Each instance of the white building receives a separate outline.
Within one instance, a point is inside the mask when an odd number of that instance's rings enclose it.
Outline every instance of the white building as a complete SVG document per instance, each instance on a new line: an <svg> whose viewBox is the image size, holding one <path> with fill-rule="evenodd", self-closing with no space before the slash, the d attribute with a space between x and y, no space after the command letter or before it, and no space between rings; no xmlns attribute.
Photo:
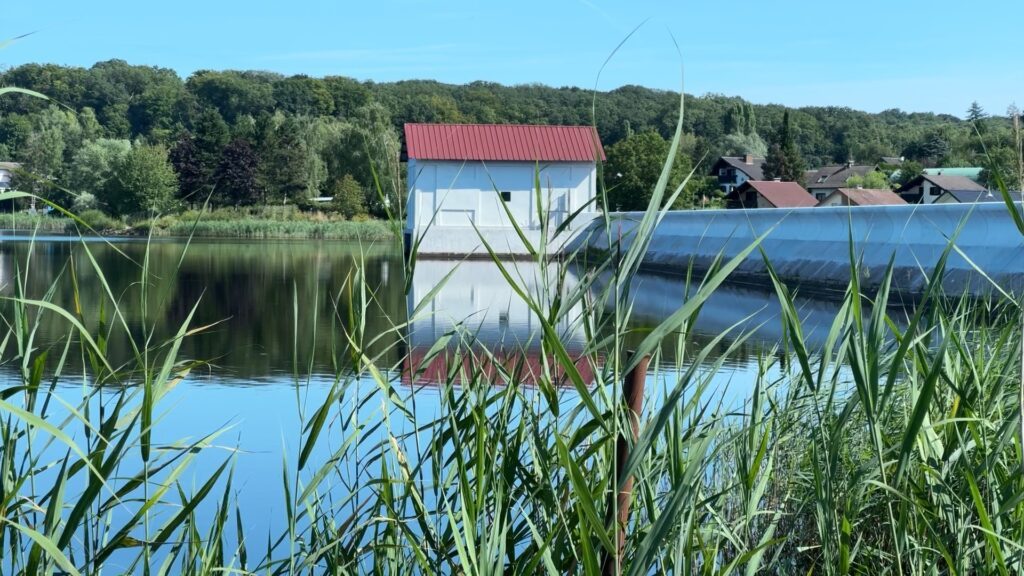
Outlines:
<svg viewBox="0 0 1024 576"><path fill-rule="evenodd" d="M596 203L596 160L604 160L604 152L593 127L574 126L418 124L406 124L404 132L408 169L408 198L405 234L407 246L418 241L420 254L457 256L486 253L481 236L498 255L521 255L529 253L515 230L514 221L535 247L540 244L543 219L548 222L550 249L557 249L571 234L550 238L554 231L573 214L579 213L569 226L570 231L582 229L599 212ZM539 201L537 190L538 176L540 188Z"/></svg>
<svg viewBox="0 0 1024 576"><path fill-rule="evenodd" d="M985 187L964 176L956 175L938 175L922 174L904 185L897 192L909 203L931 204L948 192L975 192L979 193L987 191Z"/></svg>
<svg viewBox="0 0 1024 576"><path fill-rule="evenodd" d="M12 183L14 174L21 166L20 164L13 162L0 162L0 190L8 190L12 187Z"/></svg>

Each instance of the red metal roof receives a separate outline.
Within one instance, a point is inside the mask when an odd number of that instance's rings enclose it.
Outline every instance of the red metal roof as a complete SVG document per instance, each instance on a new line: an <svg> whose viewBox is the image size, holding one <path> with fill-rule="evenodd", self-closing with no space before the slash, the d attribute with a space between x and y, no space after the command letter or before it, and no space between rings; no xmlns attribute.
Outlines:
<svg viewBox="0 0 1024 576"><path fill-rule="evenodd" d="M754 189L769 202L777 208L809 207L818 205L816 199L797 183L791 182L756 180L751 180L746 182L744 186L748 185Z"/></svg>
<svg viewBox="0 0 1024 576"><path fill-rule="evenodd" d="M419 124L407 123L404 127L407 154L410 159L470 161L519 161L536 162L540 161L587 162L606 159L596 129L590 126L507 125L489 124Z"/></svg>

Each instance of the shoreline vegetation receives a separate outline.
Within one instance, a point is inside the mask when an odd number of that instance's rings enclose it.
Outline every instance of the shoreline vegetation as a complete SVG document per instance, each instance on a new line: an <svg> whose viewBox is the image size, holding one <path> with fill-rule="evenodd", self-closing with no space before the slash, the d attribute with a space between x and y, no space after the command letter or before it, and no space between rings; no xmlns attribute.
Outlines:
<svg viewBox="0 0 1024 576"><path fill-rule="evenodd" d="M233 238L248 239L307 239L381 241L395 239L393 228L386 221L370 218L347 218L316 212L304 212L293 207L219 208L200 211L194 210L148 219L113 218L97 210L88 210L76 216L102 236L144 237L150 235L157 237ZM69 217L21 212L0 214L0 232L70 234L91 234L88 229Z"/></svg>
<svg viewBox="0 0 1024 576"><path fill-rule="evenodd" d="M180 341L206 329L184 322L169 341L153 340L154 316L142 335L117 322L125 302L161 297L161 281L145 266L128 294L107 293L98 309L61 310L50 301L53 291L16 279L2 359L15 377L1 395L5 484L6 555L0 566L12 573L97 573L113 566L126 573L161 564L165 573L567 574L744 573L832 575L946 573L1012 574L1024 564L1024 488L1020 437L1021 307L1008 297L977 301L942 294L943 259L937 262L922 302L911 312L889 308L891 271L875 293L861 289L859 263L822 346L807 342L791 288L772 275L785 336L743 385L750 393L742 405L730 404L714 380L748 336L738 326L692 348L688 337L705 302L761 241L691 284L679 308L652 328L632 326L630 291L666 191L661 186L627 250L568 284L565 267L573 263L538 250L536 278L521 279L514 263L491 260L542 325L532 360L488 348L476 340L472 325L457 325L417 361L401 351L408 325L433 313L425 299L382 334L366 330L381 288L366 281L364 261L337 291L335 325L312 338L338 338L338 364L329 390L299 407L296 448L281 455L281 531L253 534L244 521L262 511L243 508L235 497L246 481L233 475L232 461L247 454L221 451L223 430L195 430L192 442L156 447L151 439L169 391L205 360L180 357ZM417 414L416 391L406 385L437 359L455 367L430 384L439 404L436 416ZM32 337L44 316L56 314L67 323L68 339L54 349L38 349ZM647 357L653 368L638 418L623 382ZM106 348L115 330L131 341L137 361L114 365ZM581 350L567 349L560 335L565 327L592 335ZM102 265L90 257L78 275L106 287ZM394 336L401 360L388 363L377 345ZM301 351L296 347L295 382L306 382ZM62 390L80 390L83 397L71 405ZM602 288L595 280L603 269L614 275ZM406 262L405 279L415 273L415 255ZM212 472L193 478L200 461ZM308 311L295 295L294 315ZM671 361L661 355L667 346L678 351ZM70 378L81 386L57 386Z"/></svg>
<svg viewBox="0 0 1024 576"><path fill-rule="evenodd" d="M144 320L142 335L123 322L122 305L160 299L164 283L144 263L128 293L110 293L102 266L90 256L71 279L92 278L86 288L103 299L96 308L61 309L51 301L55 291L17 277L3 318L8 328L0 359L14 377L0 393L3 427L5 573L80 573L162 566L161 573L569 574L920 574L1017 574L1024 565L1024 476L1022 470L1021 303L1003 294L975 301L942 293L945 262L956 249L951 243L929 274L928 289L914 310L890 309L891 266L875 292L860 286L861 266L851 249L851 280L823 344L808 341L793 291L768 267L783 329L778 348L764 355L750 378L732 384L750 392L741 405L729 401L715 379L751 334L739 324L698 345L687 339L706 301L748 257L757 253L763 236L704 276L693 276L677 309L652 327L632 325L634 284L652 235L672 194L666 176L657 183L631 243L569 282L566 269L582 256L534 252L537 276L524 279L513 262L491 261L537 320L536 352L490 350L476 338L473 322L457 324L418 359L406 347L409 326L435 313L430 303L448 278L384 330L366 328L382 289L368 281L363 260L340 286L325 286L338 310L329 329L315 329L312 339L327 338L338 348L332 383L322 396L299 401L295 449L281 449L281 528L257 535L244 520L264 512L243 507L237 498L246 478L234 478L232 462L246 453L222 452L222 430L196 430L187 444L155 445L168 392L206 360L181 357L181 341L211 327L191 326L191 314L166 342L154 337L159 315ZM437 359L452 367L430 384L439 406L429 414L417 413L417 391L408 386ZM33 335L50 314L67 324L67 338L58 346L41 350ZM625 383L650 358L653 369L638 407ZM130 342L135 361L115 363L106 347L115 330ZM303 351L294 344L296 394L308 379ZM568 349L561 336L566 329L586 334L582 349ZM291 314L299 316L315 305L296 296ZM414 250L403 267L407 286L417 267ZM380 351L380 343L393 340L395 355ZM63 389L83 394L71 404Z"/></svg>
<svg viewBox="0 0 1024 576"><path fill-rule="evenodd" d="M112 292L103 267L91 254L68 267L76 305L67 310L54 303L54 290L13 272L1 315L6 327L0 357L7 378L0 394L0 507L3 511L1 572L23 574L160 573L560 575L733 574L1017 574L1024 566L1024 491L1021 302L1003 294L979 302L942 293L944 266L954 244L931 266L927 291L913 311L890 309L891 266L875 292L861 287L862 268L851 245L850 281L823 344L808 340L794 293L768 266L783 332L778 349L762 355L756 373L736 382L727 362L747 342L749 326L737 325L698 345L688 338L707 300L749 256L757 256L763 236L703 276L692 277L673 312L642 329L632 324L637 276L664 205L673 205L687 186L669 184L685 126L679 101L669 150L631 243L576 278L566 272L580 256L546 254L546 241L532 253L538 274L528 278L492 253L492 263L536 321L535 352L492 350L477 340L474 318L452 325L421 358L407 348L410 326L439 312L430 305L450 276L382 330L365 320L379 311L380 286L367 280L365 259L338 285L324 287L336 312L329 327L314 327L311 339L327 339L337 351L333 378L323 394L310 394L306 352L293 340L296 425L268 477L280 478L280 497L253 510L238 503L247 478L235 477L233 462L251 455L229 448L231 428L195 430L183 441L163 443L169 391L217 357L183 358L181 342L209 329L230 330L232 324L193 326L191 313L167 340L155 336L167 280L154 274L145 258L132 264L139 280L122 292ZM133 177L109 179L100 206L158 205L175 194L164 152L134 144L107 143L118 155L112 171ZM308 81L208 73L189 78L191 93L233 95L248 86L260 102L333 103L331 91ZM179 174L231 176L234 186L217 190L245 195L254 190L248 143L232 146L231 163L185 138L178 141ZM246 110L233 110L233 124L270 134L268 152L293 152L297 124L244 120ZM419 411L413 381L437 358L451 368L432 381L437 410ZM652 368L640 411L625 401L624 381L649 359ZM63 323L67 337L46 348L35 336L44 320ZM261 176L309 198L307 182L273 170ZM302 300L296 289L291 309L262 309L255 313L304 315L321 300ZM741 405L728 401L717 375L750 393ZM274 515L280 528L257 534L245 519ZM129 343L130 361L115 361L108 347L117 337ZM587 335L580 349L569 349L561 336L567 329ZM147 318L131 326L122 310L137 301ZM161 197L149 195L147 165L164 185ZM368 179L356 179L352 200L367 200ZM417 267L413 249L403 270L407 287ZM271 169L305 170L303 163L269 162ZM208 121L229 141L220 113ZM80 307L79 288L100 303ZM183 88L174 76L167 92Z"/></svg>

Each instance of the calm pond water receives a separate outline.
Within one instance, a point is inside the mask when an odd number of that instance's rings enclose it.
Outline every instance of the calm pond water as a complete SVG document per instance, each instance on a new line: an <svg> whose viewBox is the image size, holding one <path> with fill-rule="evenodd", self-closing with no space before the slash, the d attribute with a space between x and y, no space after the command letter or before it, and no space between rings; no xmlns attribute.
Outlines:
<svg viewBox="0 0 1024 576"><path fill-rule="evenodd" d="M16 296L19 277L30 297L39 297L52 287L54 303L73 309L76 283L86 325L95 329L102 318L112 322L110 304L101 305L105 288L90 259L90 252L137 339L152 330L154 344L169 339L195 310L191 326L214 326L183 341L180 358L207 361L163 401L154 441L168 443L193 440L216 429L229 428L218 440L224 454L239 449L234 476L243 510L268 509L268 515L249 519L255 534L266 533L283 506L280 479L282 449L294 459L301 434L299 414L318 408L346 355L342 328L351 328L351 302L360 300L350 289L352 277L361 273L374 294L366 303L365 334L374 339L367 351L381 367L396 368L423 355L457 324L490 347L531 349L538 325L491 262L419 261L407 292L400 252L389 246L322 241L202 241L158 240L147 247L145 240L82 243L74 238L0 238L0 296ZM723 287L705 305L692 343L703 347L715 335L745 319L754 336L729 358L716 378L740 399L752 384L758 359L778 345L781 331L773 292ZM638 286L634 312L638 329L658 322L681 305L686 290L680 279L645 276ZM50 360L58 356L70 331L67 321L50 312L42 315L35 347L53 349ZM837 309L834 303L801 300L810 340L823 336ZM427 422L438 415L437 396L430 386L408 388L417 421ZM130 360L129 341L117 330L108 345L113 362ZM536 266L514 263L525 284L535 290ZM568 348L582 348L583 335L561 326ZM15 367L2 366L0 375L6 387L16 376ZM140 286L144 264L151 274L145 302ZM81 382L70 377L63 393L74 397ZM441 290L431 292L457 267ZM328 440L323 451L335 449ZM1 309L10 314L9 301ZM412 310L421 312L409 321Z"/></svg>

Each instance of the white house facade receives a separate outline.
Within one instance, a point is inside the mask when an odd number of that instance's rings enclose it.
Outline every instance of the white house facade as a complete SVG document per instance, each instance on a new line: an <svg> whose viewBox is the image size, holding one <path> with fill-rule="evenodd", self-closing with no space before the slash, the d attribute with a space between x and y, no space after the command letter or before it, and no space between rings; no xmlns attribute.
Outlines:
<svg viewBox="0 0 1024 576"><path fill-rule="evenodd" d="M12 162L0 162L0 190L8 190L12 188L13 178L15 172L20 168L20 164Z"/></svg>
<svg viewBox="0 0 1024 576"><path fill-rule="evenodd" d="M909 203L931 204L935 202L947 192L972 192L979 193L987 191L985 187L964 176L954 175L937 175L923 174L902 186L897 192Z"/></svg>
<svg viewBox="0 0 1024 576"><path fill-rule="evenodd" d="M420 254L450 256L485 255L488 247L499 255L527 255L528 251L516 230L517 226L536 248L541 241L543 225L547 225L549 232L549 249L558 249L574 230L582 229L599 212L596 203L596 159L604 159L596 134L591 127L410 124L405 127L408 162L407 166L408 192L405 233L407 247L415 243ZM568 233L552 238L555 230L574 214L578 214L567 227Z"/></svg>

